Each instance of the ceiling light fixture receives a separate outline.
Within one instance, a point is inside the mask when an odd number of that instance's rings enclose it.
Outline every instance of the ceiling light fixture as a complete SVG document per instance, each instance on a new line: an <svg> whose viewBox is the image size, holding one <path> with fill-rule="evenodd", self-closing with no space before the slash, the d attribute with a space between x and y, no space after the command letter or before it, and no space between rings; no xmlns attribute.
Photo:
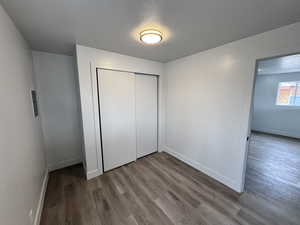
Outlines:
<svg viewBox="0 0 300 225"><path fill-rule="evenodd" d="M140 40L145 43L151 45L156 44L162 41L162 33L159 31L150 29L148 30L142 31L140 34Z"/></svg>

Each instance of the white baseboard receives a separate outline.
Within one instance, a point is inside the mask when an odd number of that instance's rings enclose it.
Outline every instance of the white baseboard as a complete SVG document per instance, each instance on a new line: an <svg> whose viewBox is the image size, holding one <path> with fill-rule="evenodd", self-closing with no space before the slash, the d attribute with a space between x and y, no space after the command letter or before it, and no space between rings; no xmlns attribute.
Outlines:
<svg viewBox="0 0 300 225"><path fill-rule="evenodd" d="M289 137L300 139L300 136L299 132L295 132L291 131L280 130L265 128L256 128L251 130L254 131L261 132L269 134L273 134Z"/></svg>
<svg viewBox="0 0 300 225"><path fill-rule="evenodd" d="M34 224L35 225L39 225L41 220L41 217L43 209L45 196L47 188L48 180L49 174L48 176L48 171L46 171L43 181L41 191L39 200L35 215Z"/></svg>
<svg viewBox="0 0 300 225"><path fill-rule="evenodd" d="M75 159L71 159L60 161L54 164L48 164L48 169L50 172L55 170L63 168L77 164L81 163L82 161L82 159L80 158L73 158Z"/></svg>
<svg viewBox="0 0 300 225"><path fill-rule="evenodd" d="M98 176L102 175L103 174L102 170L97 169L97 170L89 171L86 173L86 177L88 181L89 180Z"/></svg>
<svg viewBox="0 0 300 225"><path fill-rule="evenodd" d="M185 156L177 152L169 147L165 146L164 150L176 158L182 161L196 169L202 172L218 181L232 189L237 192L240 193L242 192L241 185L236 182L233 180L207 167L200 164L200 163L188 158Z"/></svg>

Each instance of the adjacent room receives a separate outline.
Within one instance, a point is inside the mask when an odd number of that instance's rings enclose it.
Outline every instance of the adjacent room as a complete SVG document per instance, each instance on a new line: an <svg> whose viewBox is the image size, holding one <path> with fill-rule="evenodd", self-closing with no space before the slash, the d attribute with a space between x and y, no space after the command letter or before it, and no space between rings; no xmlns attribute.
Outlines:
<svg viewBox="0 0 300 225"><path fill-rule="evenodd" d="M1 106L0 147L2 156L0 160L0 224L7 225L300 225L300 5L300 1L292 0L251 1L233 0L88 0L0 0L0 98Z"/></svg>
<svg viewBox="0 0 300 225"><path fill-rule="evenodd" d="M300 54L290 55L265 59L257 61L257 67L254 92L251 130L252 130L248 155L245 190L268 199L279 201L282 206L300 210L300 129L300 62Z"/></svg>

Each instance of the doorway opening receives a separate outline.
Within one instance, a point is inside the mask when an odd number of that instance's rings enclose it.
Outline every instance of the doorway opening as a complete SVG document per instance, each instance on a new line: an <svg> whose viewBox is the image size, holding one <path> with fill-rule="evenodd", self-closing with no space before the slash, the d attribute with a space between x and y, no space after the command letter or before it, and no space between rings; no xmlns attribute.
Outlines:
<svg viewBox="0 0 300 225"><path fill-rule="evenodd" d="M291 55L274 57L266 59L258 60L256 64L256 71L252 104L250 124L250 136L245 178L245 191L261 198L267 199L274 203L286 208L300 211L300 54L293 54Z"/></svg>

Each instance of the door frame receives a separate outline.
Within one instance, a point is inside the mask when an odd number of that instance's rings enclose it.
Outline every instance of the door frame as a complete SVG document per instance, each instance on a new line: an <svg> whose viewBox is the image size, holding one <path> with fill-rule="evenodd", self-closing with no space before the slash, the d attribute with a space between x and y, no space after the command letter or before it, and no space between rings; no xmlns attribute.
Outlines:
<svg viewBox="0 0 300 225"><path fill-rule="evenodd" d="M162 94L160 90L160 86L161 80L160 75L135 72L123 70L111 69L99 67L95 67L95 69L94 73L91 71L92 90L93 94L93 108L94 122L95 122L94 126L96 137L96 150L97 156L98 166L101 165L102 171L102 175L105 171L104 170L104 162L103 151L101 123L100 101L100 94L99 87L98 85L99 81L98 77L99 73L98 71L103 70L115 71L122 72L133 73L136 75L140 75L155 76L157 79L157 149L156 153L160 151L159 146L159 138L161 134L160 129L160 119L161 121L160 112L160 98Z"/></svg>
<svg viewBox="0 0 300 225"><path fill-rule="evenodd" d="M292 53L279 55L267 57L259 58L255 60L255 65L254 76L252 84L251 104L250 107L249 115L248 120L248 129L247 140L243 163L242 180L242 186L241 193L245 192L245 183L246 179L247 163L250 145L251 132L252 128L252 122L254 105L254 101L255 87L257 78L258 66L259 61L271 59L288 56L295 55L299 55L300 53L300 52L294 52Z"/></svg>

